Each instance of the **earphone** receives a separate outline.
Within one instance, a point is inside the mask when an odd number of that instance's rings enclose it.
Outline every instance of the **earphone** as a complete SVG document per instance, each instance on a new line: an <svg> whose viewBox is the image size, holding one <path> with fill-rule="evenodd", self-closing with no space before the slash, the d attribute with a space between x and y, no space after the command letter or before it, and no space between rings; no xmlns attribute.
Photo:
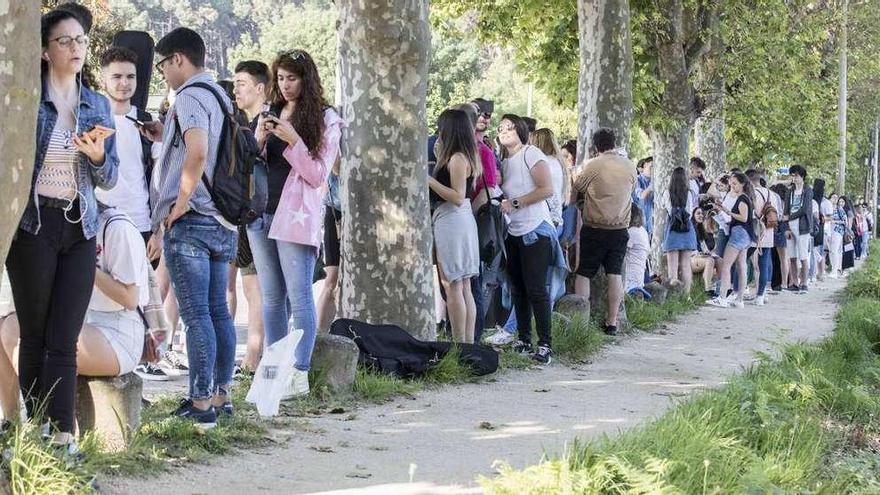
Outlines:
<svg viewBox="0 0 880 495"><path fill-rule="evenodd" d="M72 224L80 223L83 219L88 210L89 205L79 188L79 182L75 180L74 198L69 200L68 205L63 208L65 220ZM73 135L78 135L80 119L80 107L82 100L82 69L77 74L77 101L73 111L74 120ZM73 210L74 203L78 198L82 198L84 207L83 211L78 219L72 219L68 216L69 212ZM75 175L78 175L77 165L77 161L79 157L78 153L73 155L75 158L73 163ZM43 55L44 60L51 64L52 62L48 52L44 52ZM71 145L67 144L68 150ZM72 135L69 139L72 141Z"/></svg>

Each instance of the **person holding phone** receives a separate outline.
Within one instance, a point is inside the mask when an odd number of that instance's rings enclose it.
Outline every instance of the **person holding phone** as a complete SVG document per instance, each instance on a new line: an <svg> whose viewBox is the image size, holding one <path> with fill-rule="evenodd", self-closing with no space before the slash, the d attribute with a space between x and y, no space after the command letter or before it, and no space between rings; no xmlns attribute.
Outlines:
<svg viewBox="0 0 880 495"><path fill-rule="evenodd" d="M95 187L111 188L116 184L118 163L114 136L103 133L91 135L84 132L97 125L112 129L114 125L109 104L105 98L82 85L81 74L89 41L79 17L67 11L53 10L43 15L41 21L41 98L39 103L36 138L36 154L28 202L5 260L20 328L19 361L19 382L29 418L49 421L55 443L73 453L76 449L74 438L74 399L76 387L76 344L85 316L95 279L98 210L95 194Z"/></svg>
<svg viewBox="0 0 880 495"><path fill-rule="evenodd" d="M323 201L324 192L330 171L338 155L343 122L335 110L327 104L317 67L308 52L296 49L280 53L271 65L274 80L272 84L270 113L262 113L254 134L263 151L268 171L268 200L265 214L248 225L248 235L263 295L263 310L266 346L271 345L288 335L292 318L294 328L303 330L304 334L294 353L295 368L284 397L304 394L309 392L308 373L317 333L317 315L312 288L314 269L321 244L325 212Z"/></svg>
<svg viewBox="0 0 880 495"><path fill-rule="evenodd" d="M101 58L101 77L103 88L110 101L116 131L117 153L119 160L119 175L115 187L105 191L96 191L97 199L103 203L115 205L129 217L141 234L146 244L151 236L149 186L154 163L161 151L161 145L152 143L140 134L139 129L153 119L150 114L132 105L131 100L137 89L137 54L127 48L119 47L110 47ZM158 263L159 253L154 251L151 260Z"/></svg>

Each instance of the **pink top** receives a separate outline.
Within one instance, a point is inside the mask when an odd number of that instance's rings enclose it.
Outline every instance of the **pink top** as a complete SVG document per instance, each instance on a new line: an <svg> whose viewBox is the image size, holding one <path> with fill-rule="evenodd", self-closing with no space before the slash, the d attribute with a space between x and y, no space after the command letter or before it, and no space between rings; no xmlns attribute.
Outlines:
<svg viewBox="0 0 880 495"><path fill-rule="evenodd" d="M475 183L473 192L470 199L475 199L479 193L481 193L486 183L491 187L497 186L497 174L496 159L494 153L482 140L478 140L479 155L483 166L483 176Z"/></svg>
<svg viewBox="0 0 880 495"><path fill-rule="evenodd" d="M287 147L282 154L291 166L291 170L283 188L269 234L270 239L312 246L318 249L322 243L324 210L323 199L326 182L330 171L339 153L339 145L343 122L334 109L329 108L324 111L324 122L325 126L322 138L322 147L316 158L312 157L303 141L299 140L295 145Z"/></svg>

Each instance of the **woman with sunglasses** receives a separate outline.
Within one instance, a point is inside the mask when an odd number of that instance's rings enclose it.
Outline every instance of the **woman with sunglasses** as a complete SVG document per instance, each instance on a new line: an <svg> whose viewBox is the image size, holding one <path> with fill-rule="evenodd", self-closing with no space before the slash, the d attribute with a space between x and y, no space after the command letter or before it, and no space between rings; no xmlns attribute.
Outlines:
<svg viewBox="0 0 880 495"><path fill-rule="evenodd" d="M295 351L295 369L284 398L308 393L308 371L316 338L317 318L312 286L314 269L321 243L324 218L323 192L331 169L338 155L342 121L334 109L327 104L317 68L311 56L303 50L292 50L278 55L271 65L274 80L271 92L270 110L260 115L255 134L268 165L268 200L266 213L248 226L248 235L263 296L263 311L266 347L284 338L289 332L288 322L292 316L294 329L301 329L304 333Z"/></svg>
<svg viewBox="0 0 880 495"><path fill-rule="evenodd" d="M538 349L531 357L542 364L549 364L552 356L551 343L551 300L547 282L550 267L562 262L562 257L547 201L553 194L553 186L547 158L537 147L528 145L529 134L526 122L517 115L503 115L498 131L498 137L503 148L505 158L501 166L502 180L501 187L505 197L500 206L509 219L506 243L508 276L516 314L519 339L514 345L514 351L522 353L531 353L532 315L534 314L538 336Z"/></svg>
<svg viewBox="0 0 880 495"><path fill-rule="evenodd" d="M42 95L38 112L34 171L31 177L31 193L6 261L15 306L20 326L19 380L29 418L45 411L55 443L73 452L74 400L76 385L76 344L85 316L96 275L96 237L98 229L98 211L94 187L111 188L115 184L118 164L113 137L104 133L88 134L95 124L112 129L114 124L108 100L82 85L81 74L88 43L80 18L69 12L56 10L43 15L41 22L42 54Z"/></svg>

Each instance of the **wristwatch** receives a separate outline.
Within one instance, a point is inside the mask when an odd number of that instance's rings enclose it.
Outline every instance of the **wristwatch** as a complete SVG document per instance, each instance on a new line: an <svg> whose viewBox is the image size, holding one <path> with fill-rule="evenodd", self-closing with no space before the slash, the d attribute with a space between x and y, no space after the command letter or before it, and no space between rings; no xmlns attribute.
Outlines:
<svg viewBox="0 0 880 495"><path fill-rule="evenodd" d="M521 205L519 199L515 198L516 199L512 199L511 203L514 209L519 209Z"/></svg>

